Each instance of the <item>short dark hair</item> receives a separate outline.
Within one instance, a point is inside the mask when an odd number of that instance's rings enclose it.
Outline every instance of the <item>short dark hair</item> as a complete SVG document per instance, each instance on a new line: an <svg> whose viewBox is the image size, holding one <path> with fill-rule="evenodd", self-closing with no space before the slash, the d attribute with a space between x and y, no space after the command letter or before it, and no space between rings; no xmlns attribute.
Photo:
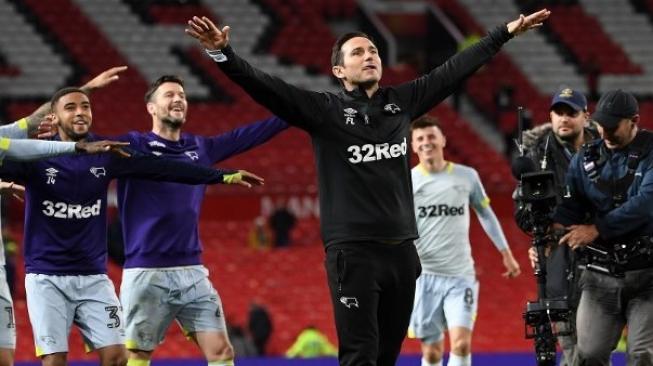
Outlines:
<svg viewBox="0 0 653 366"><path fill-rule="evenodd" d="M163 75L156 80L152 83L150 85L144 97L145 103L147 103L151 101L152 96L156 91L163 83L170 82L176 83L184 87L183 79L179 76L175 75Z"/></svg>
<svg viewBox="0 0 653 366"><path fill-rule="evenodd" d="M411 124L411 132L417 129L432 127L437 127L442 133L443 131L442 126L437 118L427 114L424 115L414 120Z"/></svg>
<svg viewBox="0 0 653 366"><path fill-rule="evenodd" d="M88 92L78 87L64 87L55 92L51 99L51 109L54 110L55 104L64 96L68 94L75 93L81 93L89 97L89 96Z"/></svg>
<svg viewBox="0 0 653 366"><path fill-rule="evenodd" d="M341 49L344 43L353 38L358 37L366 38L375 44L374 40L370 36L365 33L356 31L357 32L349 32L339 37L334 44L332 49L331 58L331 62L332 66L342 66L344 62L344 56Z"/></svg>

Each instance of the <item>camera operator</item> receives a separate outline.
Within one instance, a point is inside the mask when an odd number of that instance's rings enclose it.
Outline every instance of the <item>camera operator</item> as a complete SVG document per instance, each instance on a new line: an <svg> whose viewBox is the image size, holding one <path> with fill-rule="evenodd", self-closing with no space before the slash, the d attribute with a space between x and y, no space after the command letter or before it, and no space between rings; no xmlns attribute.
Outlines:
<svg viewBox="0 0 653 366"><path fill-rule="evenodd" d="M561 201L565 193L565 177L571 159L584 143L598 138L598 133L590 120L585 96L580 92L567 88L562 88L553 95L550 107L551 122L524 132L522 139L525 155L532 160L537 170L550 170L553 174L557 204ZM546 261L546 292L548 298L567 299L569 308L572 313L571 324L560 322L556 324L558 331L569 332L573 326L574 315L580 293L577 287L577 277L574 256L568 246L551 245L549 254ZM515 219L521 229L528 233L532 232L532 219L529 204L522 201L516 196L516 206ZM559 365L566 366L573 365L576 340L573 334L559 336L558 341L564 353ZM537 258L535 248L530 248L529 255L533 264Z"/></svg>
<svg viewBox="0 0 653 366"><path fill-rule="evenodd" d="M577 358L579 366L608 365L611 352L616 346L623 328L628 324L628 365L652 365L653 341L653 262L651 255L651 236L653 232L653 155L650 151L653 144L653 134L647 131L639 130L637 124L640 118L637 100L629 93L617 89L603 94L592 117L599 125L598 129L602 139L587 145L572 159L567 176L568 194L556 208L554 221L567 227L569 232L560 239L560 244L566 244L572 249L585 248L585 253L594 252L593 247L603 247L607 265L593 267L589 265L580 277L581 296L577 312Z"/></svg>

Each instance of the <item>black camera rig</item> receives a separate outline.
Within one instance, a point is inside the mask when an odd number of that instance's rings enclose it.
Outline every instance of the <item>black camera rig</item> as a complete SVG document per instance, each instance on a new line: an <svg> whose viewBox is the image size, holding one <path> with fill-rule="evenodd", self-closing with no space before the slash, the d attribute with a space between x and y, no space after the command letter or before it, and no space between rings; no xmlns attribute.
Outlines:
<svg viewBox="0 0 653 366"><path fill-rule="evenodd" d="M617 240L616 243L609 245L598 242L592 244L585 247L583 254L587 263L585 269L615 277L624 277L627 270L638 262L650 263L653 259L653 237L640 237L629 240Z"/></svg>
<svg viewBox="0 0 653 366"><path fill-rule="evenodd" d="M546 292L546 249L549 244L558 240L558 236L550 230L552 222L552 214L557 202L554 177L552 171L539 171L521 174L518 192L518 199L522 202L532 234L532 245L539 256L534 271L537 281L538 299L527 303L523 317L525 321L525 338L534 340L537 365L542 366L554 366L556 362L556 336L572 335L571 327L563 327L567 330L557 330L556 323L563 322L569 324L572 316L567 299L549 299Z"/></svg>

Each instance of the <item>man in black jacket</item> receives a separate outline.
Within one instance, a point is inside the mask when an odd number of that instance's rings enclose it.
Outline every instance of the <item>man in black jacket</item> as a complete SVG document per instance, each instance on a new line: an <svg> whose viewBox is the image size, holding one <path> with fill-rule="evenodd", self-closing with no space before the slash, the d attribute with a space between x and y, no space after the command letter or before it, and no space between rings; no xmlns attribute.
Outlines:
<svg viewBox="0 0 653 366"><path fill-rule="evenodd" d="M551 122L524 132L523 137L524 152L533 162L537 170L547 170L553 172L558 204L566 193L566 175L571 159L583 144L599 138L598 131L589 117L586 98L581 92L568 88L562 88L553 95L550 110ZM559 323L557 327L558 331L566 330L567 326L575 324L575 313L581 293L577 285L579 274L576 268L574 255L568 246L553 244L546 260L547 285L546 290L547 298L566 299L572 311L571 324ZM576 343L575 335L559 336L558 340L563 351L563 358L560 363L561 366L573 365ZM528 205L515 196L517 206L515 217L520 228L527 233L532 231L532 224L529 220ZM535 248L530 248L529 255L534 263L537 258Z"/></svg>
<svg viewBox="0 0 653 366"><path fill-rule="evenodd" d="M358 32L346 34L338 39L332 51L332 72L345 89L338 93L312 92L298 88L253 67L235 54L228 44L229 27L219 29L206 17L194 17L188 24L187 33L198 40L210 56L230 79L240 85L252 98L292 124L307 131L312 137L318 173L323 240L326 247L326 267L335 315L339 342L339 360L341 365L394 365L406 333L412 308L416 280L421 270L413 240L418 237L414 214L408 146L410 122L430 110L451 93L459 83L492 58L511 37L541 24L551 14L547 9L494 28L480 43L468 48L425 76L395 87L379 88L382 66L377 48L367 35Z"/></svg>

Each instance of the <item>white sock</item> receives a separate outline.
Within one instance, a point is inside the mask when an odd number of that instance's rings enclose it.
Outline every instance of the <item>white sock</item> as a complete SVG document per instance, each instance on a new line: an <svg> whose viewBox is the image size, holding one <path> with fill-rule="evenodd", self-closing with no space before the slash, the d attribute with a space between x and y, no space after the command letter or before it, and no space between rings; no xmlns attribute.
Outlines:
<svg viewBox="0 0 653 366"><path fill-rule="evenodd" d="M452 353L449 354L448 366L471 366L471 353L466 356L459 356Z"/></svg>
<svg viewBox="0 0 653 366"><path fill-rule="evenodd" d="M442 366L442 360L436 363L430 363L423 357L421 360L421 366Z"/></svg>

